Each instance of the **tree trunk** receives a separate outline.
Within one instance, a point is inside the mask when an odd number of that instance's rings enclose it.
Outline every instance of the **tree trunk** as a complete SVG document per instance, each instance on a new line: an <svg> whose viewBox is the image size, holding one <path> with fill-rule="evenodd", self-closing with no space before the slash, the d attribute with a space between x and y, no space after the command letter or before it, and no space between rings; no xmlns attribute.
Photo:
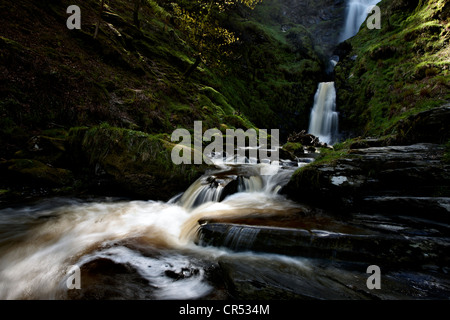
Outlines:
<svg viewBox="0 0 450 320"><path fill-rule="evenodd" d="M190 77L190 76L197 68L201 62L201 56L199 53L196 57L196 59L193 65L192 64L186 72L185 71L184 78L187 79Z"/></svg>
<svg viewBox="0 0 450 320"><path fill-rule="evenodd" d="M102 0L101 3L101 5L98 18L95 31L94 35L94 39L96 39L98 35L98 32L100 24L102 18L101 17L103 12L104 4L104 0Z"/></svg>
<svg viewBox="0 0 450 320"><path fill-rule="evenodd" d="M139 12L141 5L141 0L135 0L135 2L133 14L133 20L135 25L139 30L140 28Z"/></svg>

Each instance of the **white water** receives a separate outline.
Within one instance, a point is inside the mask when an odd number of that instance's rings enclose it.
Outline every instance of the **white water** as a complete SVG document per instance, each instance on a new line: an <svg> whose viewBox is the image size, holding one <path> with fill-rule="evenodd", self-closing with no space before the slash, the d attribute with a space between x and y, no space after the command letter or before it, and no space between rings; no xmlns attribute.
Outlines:
<svg viewBox="0 0 450 320"><path fill-rule="evenodd" d="M310 118L309 133L319 137L320 141L330 144L335 143L338 136L339 115L336 111L336 92L334 82L325 82L319 84ZM344 27L340 37L340 42L344 41L356 35L362 24L366 19L371 8L380 2L380 0L348 0L347 5L346 17ZM339 57L332 57L329 63L327 73L331 73L339 61Z"/></svg>
<svg viewBox="0 0 450 320"><path fill-rule="evenodd" d="M0 299L64 299L69 297L66 282L71 265L85 266L99 259L106 259L118 264L131 266L144 279L148 282L153 291L151 297L155 299L195 299L203 297L215 289L205 279L204 265L224 255L234 255L240 259L251 256L233 253L225 249L197 247L192 240L201 218L271 216L301 209L298 205L277 194L296 168L282 170L266 164L256 165L252 159L241 159L243 164L253 163L246 168L247 176L240 176L237 192L220 201L225 186L219 178L217 185L205 184L204 177L192 185L178 201L172 200L167 203L152 201L105 201L89 202L70 199L51 199L46 202L29 207L0 210ZM323 83L319 86L311 116L310 131L326 142L331 142L337 130L337 114L335 110L335 91L333 83ZM236 228L229 235L227 240L231 246L245 246L249 243L241 243L242 229ZM270 260L279 259L303 268L305 264L296 259L270 255ZM167 276L167 272L186 276L176 280ZM359 12L355 4L350 4L348 12ZM261 170L276 174L270 175L260 175ZM251 239L257 233L243 236ZM119 288L125 284L117 282ZM354 25L349 18L349 26ZM234 179L231 173L227 178ZM82 289L85 284L82 277Z"/></svg>
<svg viewBox="0 0 450 320"><path fill-rule="evenodd" d="M278 194L279 189L286 183L296 168L284 169L280 168L278 174L271 176L259 176L256 169L262 165L255 165L243 170L253 174L242 180L236 193L217 203L222 189L219 183L216 189L201 183L210 175L206 175L193 184L181 199L166 203L154 201L112 201L88 202L70 199L54 199L29 207L0 210L0 299L66 299L68 292L66 283L70 266L75 265L82 267L103 258L118 264L131 266L153 288L151 299L194 299L203 297L213 290L210 284L205 280L204 261L215 261L218 256L235 254L225 250L199 247L194 244L194 237L199 226L198 220L205 217L240 217L284 214L290 210L299 210L299 206ZM167 276L167 272L184 275L176 280ZM239 243L239 237L233 235L229 240Z"/></svg>
<svg viewBox="0 0 450 320"><path fill-rule="evenodd" d="M356 35L358 32L361 26L367 18L369 9L380 2L380 0L348 0L347 5L346 17L345 22L344 28L340 37L341 42L346 40Z"/></svg>
<svg viewBox="0 0 450 320"><path fill-rule="evenodd" d="M324 82L320 83L314 99L314 105L311 111L309 130L308 131L309 133L319 137L320 141L324 142L328 144L332 144L338 135L338 114L336 111L336 92L334 82Z"/></svg>

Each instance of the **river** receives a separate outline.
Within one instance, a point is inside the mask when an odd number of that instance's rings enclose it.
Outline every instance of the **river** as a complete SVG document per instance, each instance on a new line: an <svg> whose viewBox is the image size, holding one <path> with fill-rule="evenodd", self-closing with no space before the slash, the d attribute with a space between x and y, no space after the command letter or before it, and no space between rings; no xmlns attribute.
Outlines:
<svg viewBox="0 0 450 320"><path fill-rule="evenodd" d="M215 300L236 299L439 299L447 297L450 290L450 279L441 272L436 273L437 266L429 266L409 268L404 266L394 267L397 256L385 253L390 250L408 258L408 248L420 246L422 239L394 237L385 233L397 230L412 230L410 221L404 229L399 223L377 215L360 215L357 221L343 221L287 199L280 191L297 168L307 164L312 158L302 158L297 162L283 161L277 167L271 166L274 175L261 175L261 169L268 164L229 163L205 174L182 194L176 195L168 202L104 198L98 199L53 198L27 205L0 210L0 299L128 299L177 300L202 299ZM367 283L368 279L367 268L375 263L381 266L383 274L382 290L369 290ZM79 287L70 286L74 283L74 267L79 269Z"/></svg>
<svg viewBox="0 0 450 320"><path fill-rule="evenodd" d="M112 265L125 265L145 281L142 289L134 292L146 292L145 297L156 299L194 299L204 297L215 290L207 278L205 267L216 261L219 256L232 255L231 250L199 246L194 243L199 220L206 217L237 217L273 215L300 210L300 206L277 193L286 182L294 170L305 162L291 167L280 167L277 174L270 176L260 176L255 169L262 164L245 164L219 169L202 177L188 189L182 197L178 196L166 203L155 201L134 201L115 199L92 199L52 198L27 206L0 210L0 299L61 299L70 298L67 282L70 267L75 265L82 268L107 261ZM235 192L219 202L222 189L219 185L211 187L207 180L219 175L233 181L240 181ZM97 281L88 276L81 280L82 286L92 286ZM120 274L122 269L118 268L118 276L113 287L121 287ZM115 294L104 292L101 298L113 298ZM248 173L245 175L236 175L236 167ZM100 266L98 278L102 278L103 270ZM123 297L130 298L124 291Z"/></svg>

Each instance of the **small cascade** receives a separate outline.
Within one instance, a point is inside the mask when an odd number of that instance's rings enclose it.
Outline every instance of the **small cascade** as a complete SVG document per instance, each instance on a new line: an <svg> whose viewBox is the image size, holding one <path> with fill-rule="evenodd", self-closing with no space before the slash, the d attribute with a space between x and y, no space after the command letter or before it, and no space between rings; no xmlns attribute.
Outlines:
<svg viewBox="0 0 450 320"><path fill-rule="evenodd" d="M333 144L338 134L338 123L339 119L336 110L336 92L334 82L324 82L320 83L315 97L314 105L311 112L309 129L309 133L319 137L320 141L324 142L328 144Z"/></svg>
<svg viewBox="0 0 450 320"><path fill-rule="evenodd" d="M230 227L224 241L223 245L226 247L236 251L249 250L251 249L255 240L259 233L260 229L256 228L251 228L247 226L241 226L235 225Z"/></svg>
<svg viewBox="0 0 450 320"><path fill-rule="evenodd" d="M252 176L248 177L239 177L238 193L239 192L255 192L262 191L263 189L263 181L261 177L262 176Z"/></svg>
<svg viewBox="0 0 450 320"><path fill-rule="evenodd" d="M325 71L329 75L333 74L335 68L338 63L339 63L340 57L336 55L333 55L330 59L328 63L328 66Z"/></svg>
<svg viewBox="0 0 450 320"><path fill-rule="evenodd" d="M247 193L262 192L268 195L277 193L288 180L284 179L278 179L274 176L265 177L253 171L251 175L222 175L218 176L207 174L197 180L181 197L179 196L170 201L173 203L177 203L186 209L191 210L205 203L212 202L221 202L228 196L237 193ZM283 170L279 177L291 176L293 171Z"/></svg>
<svg viewBox="0 0 450 320"><path fill-rule="evenodd" d="M216 179L210 176L203 176L194 183L188 189L181 197L178 201L183 207L187 209L191 209L196 207L204 203L211 202L218 202L223 200L222 195L224 190L227 185L235 180L231 178L227 180L221 179Z"/></svg>
<svg viewBox="0 0 450 320"><path fill-rule="evenodd" d="M340 37L340 43L356 35L364 22L368 15L368 10L373 6L380 2L380 0L349 0L347 4L347 10L344 28Z"/></svg>
<svg viewBox="0 0 450 320"><path fill-rule="evenodd" d="M214 172L210 172L202 176L195 182L181 195L175 197L168 202L172 204L177 204L188 210L192 210L203 204L210 202L221 202L229 196L238 193L248 194L259 193L263 194L267 197L277 195L283 187L289 182L290 178L296 169L307 164L312 159L306 158L304 159L299 159L295 166L287 166L280 162L278 165L261 163L257 164L242 164L238 166L232 165L223 167Z"/></svg>

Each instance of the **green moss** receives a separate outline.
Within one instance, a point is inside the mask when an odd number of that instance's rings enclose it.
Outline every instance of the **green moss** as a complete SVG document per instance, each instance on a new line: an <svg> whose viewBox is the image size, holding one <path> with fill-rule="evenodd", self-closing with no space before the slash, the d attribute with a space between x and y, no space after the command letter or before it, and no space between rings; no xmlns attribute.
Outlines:
<svg viewBox="0 0 450 320"><path fill-rule="evenodd" d="M13 159L8 161L3 165L7 165L8 171L19 175L20 178L28 179L34 182L40 182L44 184L53 185L65 185L69 184L73 181L73 177L72 173L68 170L59 168L54 168L47 165L41 162L36 160L26 159Z"/></svg>
<svg viewBox="0 0 450 320"><path fill-rule="evenodd" d="M301 143L297 143L289 142L282 146L283 149L291 153L296 156L301 156L303 153L304 155L304 148L302 144Z"/></svg>
<svg viewBox="0 0 450 320"><path fill-rule="evenodd" d="M217 105L221 108L223 114L232 114L235 112L234 108L233 108L222 94L213 88L211 87L204 87L201 92L204 92L207 97Z"/></svg>
<svg viewBox="0 0 450 320"><path fill-rule="evenodd" d="M114 127L104 122L101 126L90 128L74 128L70 130L68 139L69 151L79 159L85 159L91 174L101 169L126 189L147 196L153 196L159 199L172 197L174 192L180 192L201 175L207 167L206 165L194 165L186 164L176 165L172 162L171 155L172 150L175 145L169 141L168 134L153 135L138 131ZM79 162L78 166L84 167L87 165ZM146 185L149 190L143 189ZM189 151L193 153L194 149Z"/></svg>
<svg viewBox="0 0 450 320"><path fill-rule="evenodd" d="M311 189L315 189L320 188L320 173L316 168L315 166L308 165L304 167L297 170L292 177L290 181L290 184L294 184L294 188L299 189L301 189L301 184L303 184L308 185Z"/></svg>
<svg viewBox="0 0 450 320"><path fill-rule="evenodd" d="M357 57L355 61L347 58L339 63L336 69L337 76L338 106L347 116L342 122L342 128L356 131L359 134L369 136L380 136L395 133L398 123L406 117L444 104L448 99L448 85L450 81L448 51L448 44L450 33L446 31L443 16L439 13L445 5L445 1L439 0L420 1L416 8L405 2L396 2L384 1L380 2L384 23L381 30L369 30L363 27L357 35L348 41L353 48L348 57Z"/></svg>
<svg viewBox="0 0 450 320"><path fill-rule="evenodd" d="M343 158L353 158L357 156L351 154L349 149L342 149L336 150L320 148L320 156L310 165L318 166L324 164L334 164L339 160Z"/></svg>
<svg viewBox="0 0 450 320"><path fill-rule="evenodd" d="M444 155L443 160L445 163L450 164L450 140L446 143L445 147L445 151Z"/></svg>
<svg viewBox="0 0 450 320"><path fill-rule="evenodd" d="M27 49L22 45L20 43L10 39L0 36L0 43L2 48L7 48L18 52L22 52Z"/></svg>

